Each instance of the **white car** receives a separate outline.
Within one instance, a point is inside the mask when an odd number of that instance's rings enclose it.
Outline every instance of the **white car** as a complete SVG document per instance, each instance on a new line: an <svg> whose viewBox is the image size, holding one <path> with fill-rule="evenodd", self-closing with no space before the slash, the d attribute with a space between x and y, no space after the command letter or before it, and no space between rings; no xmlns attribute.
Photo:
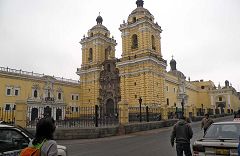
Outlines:
<svg viewBox="0 0 240 156"><path fill-rule="evenodd" d="M202 139L195 141L193 145L193 156L203 156L207 155L208 156L224 156L222 155L229 156L238 156L238 150L237 150L239 142L240 130L240 122L234 121L230 121L232 122L221 122L213 123L208 129Z"/></svg>
<svg viewBox="0 0 240 156"><path fill-rule="evenodd" d="M16 155L20 155L19 154L21 150L22 149L28 146L29 142L33 139L33 135L23 128L19 126L15 126L3 124L0 124L0 156ZM65 146L57 145L58 151L58 156L67 156L67 149Z"/></svg>

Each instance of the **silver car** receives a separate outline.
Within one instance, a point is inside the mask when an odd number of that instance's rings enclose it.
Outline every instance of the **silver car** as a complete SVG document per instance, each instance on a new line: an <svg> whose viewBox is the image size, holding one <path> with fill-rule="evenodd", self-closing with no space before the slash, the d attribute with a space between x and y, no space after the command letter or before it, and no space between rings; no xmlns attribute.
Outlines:
<svg viewBox="0 0 240 156"><path fill-rule="evenodd" d="M14 155L18 155L23 148L27 147L30 142L33 138L32 134L31 134L26 130L19 126L15 126L3 124L0 124L0 156L7 156ZM65 146L57 145L58 151L58 156L67 156L67 149Z"/></svg>
<svg viewBox="0 0 240 156"><path fill-rule="evenodd" d="M238 149L240 130L240 122L234 121L230 121L232 122L221 122L213 123L208 129L202 139L195 141L193 145L193 156L206 156L204 155L211 156L224 156L222 155L231 156L237 156L238 154L237 147Z"/></svg>

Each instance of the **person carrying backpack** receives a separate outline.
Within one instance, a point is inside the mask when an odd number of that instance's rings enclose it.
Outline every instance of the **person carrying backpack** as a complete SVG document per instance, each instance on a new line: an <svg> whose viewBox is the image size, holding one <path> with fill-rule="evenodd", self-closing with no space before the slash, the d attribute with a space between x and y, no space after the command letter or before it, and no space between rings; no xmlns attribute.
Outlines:
<svg viewBox="0 0 240 156"><path fill-rule="evenodd" d="M192 128L191 127L189 123L187 122L185 117L183 115L178 122L173 126L173 128L171 136L171 142L172 148L174 145L174 141L176 142L176 146L177 156L183 156L183 152L185 155L186 156L192 156L190 144L190 139L192 138L193 134Z"/></svg>
<svg viewBox="0 0 240 156"><path fill-rule="evenodd" d="M28 145L30 146L26 148L21 151L20 156L57 156L57 144L55 140L53 140L53 134L55 130L55 122L53 118L49 117L46 117L39 120L36 127L36 132L35 137L32 142Z"/></svg>

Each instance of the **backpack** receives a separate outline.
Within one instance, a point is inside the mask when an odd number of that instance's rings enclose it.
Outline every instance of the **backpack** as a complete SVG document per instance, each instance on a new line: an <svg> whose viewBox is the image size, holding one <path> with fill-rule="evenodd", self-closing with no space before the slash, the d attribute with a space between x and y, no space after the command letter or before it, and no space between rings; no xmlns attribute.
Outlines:
<svg viewBox="0 0 240 156"><path fill-rule="evenodd" d="M23 149L22 150L20 154L20 156L41 156L41 148L43 145L45 141L45 139L42 143L35 145L27 147Z"/></svg>

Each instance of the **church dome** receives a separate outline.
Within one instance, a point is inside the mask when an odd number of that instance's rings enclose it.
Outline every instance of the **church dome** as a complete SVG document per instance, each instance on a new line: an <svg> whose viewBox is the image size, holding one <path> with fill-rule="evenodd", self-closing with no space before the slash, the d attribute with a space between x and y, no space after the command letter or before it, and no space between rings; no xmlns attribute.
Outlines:
<svg viewBox="0 0 240 156"><path fill-rule="evenodd" d="M186 77L182 72L177 70L172 70L174 71L167 72L177 77L182 79L186 79Z"/></svg>
<svg viewBox="0 0 240 156"><path fill-rule="evenodd" d="M88 33L88 36L92 37L93 36L97 34L102 34L104 36L108 37L110 36L110 32L103 24L102 26L103 18L99 15L96 19L97 24L90 29Z"/></svg>
<svg viewBox="0 0 240 156"><path fill-rule="evenodd" d="M132 11L130 15L139 15L152 16L153 18L153 16L149 11L149 10L142 7L138 7Z"/></svg>
<svg viewBox="0 0 240 156"><path fill-rule="evenodd" d="M142 0L138 0L136 1L137 7L143 7L144 1Z"/></svg>
<svg viewBox="0 0 240 156"><path fill-rule="evenodd" d="M130 23L134 23L139 20L142 19L151 19L149 20L154 21L154 17L153 16L148 10L143 7L143 2L142 0L138 0L136 1L137 7L137 8L133 10L129 16L128 17L128 22Z"/></svg>
<svg viewBox="0 0 240 156"><path fill-rule="evenodd" d="M176 60L173 59L173 55L172 57L172 61L171 59L170 64L171 70L167 73L169 73L177 77L182 79L186 79L186 77L182 72L177 70L176 67Z"/></svg>
<svg viewBox="0 0 240 156"><path fill-rule="evenodd" d="M100 15L100 12L99 15L96 19L97 25L93 26L90 30L90 31L99 30L97 31L101 30L108 31L108 30L103 24L102 26L103 19Z"/></svg>
<svg viewBox="0 0 240 156"><path fill-rule="evenodd" d="M175 70L176 70L176 62L172 57L172 60L170 62L170 66L172 71Z"/></svg>
<svg viewBox="0 0 240 156"><path fill-rule="evenodd" d="M97 24L102 24L103 20L103 19L100 15L96 18Z"/></svg>
<svg viewBox="0 0 240 156"><path fill-rule="evenodd" d="M94 26L89 30L100 29L102 29L108 31L108 30L104 25L100 25L98 24Z"/></svg>
<svg viewBox="0 0 240 156"><path fill-rule="evenodd" d="M225 82L225 87L229 87L229 81L227 79Z"/></svg>

